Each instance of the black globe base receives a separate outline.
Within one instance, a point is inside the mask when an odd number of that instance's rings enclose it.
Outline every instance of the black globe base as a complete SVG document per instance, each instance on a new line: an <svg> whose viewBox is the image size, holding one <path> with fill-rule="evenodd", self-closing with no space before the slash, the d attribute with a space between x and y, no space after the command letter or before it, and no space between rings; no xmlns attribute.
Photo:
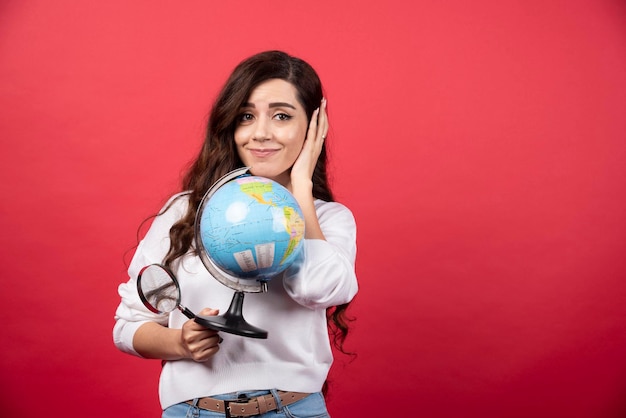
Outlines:
<svg viewBox="0 0 626 418"><path fill-rule="evenodd" d="M196 315L195 322L205 327L216 330L228 333L251 338L266 339L268 335L267 331L256 327L250 324L243 318L242 311L244 296L244 292L238 290L233 296L228 311L222 315L214 316L210 316Z"/></svg>

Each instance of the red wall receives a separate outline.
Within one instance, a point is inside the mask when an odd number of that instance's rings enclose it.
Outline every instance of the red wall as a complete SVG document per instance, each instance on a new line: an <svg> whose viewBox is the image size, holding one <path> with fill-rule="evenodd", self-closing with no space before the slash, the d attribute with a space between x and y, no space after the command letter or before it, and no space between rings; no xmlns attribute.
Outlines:
<svg viewBox="0 0 626 418"><path fill-rule="evenodd" d="M199 1L4 1L0 5L0 138L2 145L0 222L4 319L0 349L0 416L58 416L67 406L95 417L158 416L157 379L160 364L123 355L111 343L113 315L138 225L176 189L181 171L198 148L209 103L236 62L260 50L280 48L307 59L319 70L328 92L335 187L339 199L355 211L359 227L358 273L362 289L351 311L358 318L348 344L359 356L350 364L338 359L329 406L335 417L390 416L412 405L410 417L579 417L616 418L626 416L626 4L618 0L524 1L333 1L272 3Z"/></svg>

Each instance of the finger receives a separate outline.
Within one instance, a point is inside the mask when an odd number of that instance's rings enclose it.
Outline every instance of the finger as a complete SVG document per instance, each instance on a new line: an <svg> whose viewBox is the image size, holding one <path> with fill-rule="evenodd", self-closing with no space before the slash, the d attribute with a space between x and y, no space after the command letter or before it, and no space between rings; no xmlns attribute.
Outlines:
<svg viewBox="0 0 626 418"><path fill-rule="evenodd" d="M323 140L326 139L328 132L328 116L326 108L327 108L327 101L324 97L322 100L318 117L317 128L319 137Z"/></svg>
<svg viewBox="0 0 626 418"><path fill-rule="evenodd" d="M216 347L223 341L216 331L208 330L208 332L203 335L199 340L195 342L196 349L199 351L204 351Z"/></svg>
<svg viewBox="0 0 626 418"><path fill-rule="evenodd" d="M309 140L309 139L314 141L317 136L318 132L318 121L320 109L318 107L314 112L312 116L310 121L306 139Z"/></svg>
<svg viewBox="0 0 626 418"><path fill-rule="evenodd" d="M200 315L209 316L214 316L219 314L219 310L210 308L203 308L199 313Z"/></svg>
<svg viewBox="0 0 626 418"><path fill-rule="evenodd" d="M195 344L196 344L200 347L204 347L209 348L218 345L222 340L216 331L211 330L207 330L208 332L203 335L197 340Z"/></svg>
<svg viewBox="0 0 626 418"><path fill-rule="evenodd" d="M189 326L187 329L183 328L183 332L181 336L183 345L184 345L191 358L197 359L195 358L203 357L203 353L207 350L218 346L221 341L221 337L219 336L217 331L209 329L203 327L199 330L189 329Z"/></svg>
<svg viewBox="0 0 626 418"><path fill-rule="evenodd" d="M191 353L191 357L194 361L199 362L203 362L208 360L217 353L220 349L219 345L216 342L215 344L200 346L196 347Z"/></svg>

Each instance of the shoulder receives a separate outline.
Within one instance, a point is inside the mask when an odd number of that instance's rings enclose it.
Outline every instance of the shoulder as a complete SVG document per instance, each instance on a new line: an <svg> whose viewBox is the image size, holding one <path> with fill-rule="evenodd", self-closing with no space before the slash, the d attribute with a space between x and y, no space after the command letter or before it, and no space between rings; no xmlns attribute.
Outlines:
<svg viewBox="0 0 626 418"><path fill-rule="evenodd" d="M355 219L353 214L349 208L338 202L329 202L317 199L315 202L315 207L320 223L327 221L335 222L335 221L355 223Z"/></svg>
<svg viewBox="0 0 626 418"><path fill-rule="evenodd" d="M172 225L185 216L189 206L189 192L181 192L170 197L155 216L152 222L151 229L153 229L168 231Z"/></svg>
<svg viewBox="0 0 626 418"><path fill-rule="evenodd" d="M169 198L159 213L158 216L165 214L168 212L183 213L187 211L189 204L189 198L190 192L186 191L185 192L181 192L174 195Z"/></svg>

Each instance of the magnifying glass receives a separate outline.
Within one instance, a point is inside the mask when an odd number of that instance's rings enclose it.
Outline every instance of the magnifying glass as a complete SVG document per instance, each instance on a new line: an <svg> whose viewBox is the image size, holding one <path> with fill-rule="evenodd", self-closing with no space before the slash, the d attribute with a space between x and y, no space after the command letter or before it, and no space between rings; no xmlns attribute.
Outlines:
<svg viewBox="0 0 626 418"><path fill-rule="evenodd" d="M159 314L166 314L178 309L188 318L205 327L219 331L221 328L212 321L210 316L204 317L199 317L181 304L181 293L179 284L175 276L170 269L160 264L151 264L142 268L137 279L137 289L141 300L145 307L152 312ZM223 340L220 336L219 340L220 344Z"/></svg>
<svg viewBox="0 0 626 418"><path fill-rule="evenodd" d="M224 331L229 333L257 338L267 338L267 332L245 323L241 311L241 299L234 298L229 309L225 314L218 316L198 316L181 304L181 293L178 281L169 268L160 264L151 264L141 269L137 279L137 289L142 303L152 312L159 314L166 314L178 309L188 318L207 328L219 331ZM241 298L243 293L239 292Z"/></svg>
<svg viewBox="0 0 626 418"><path fill-rule="evenodd" d="M141 300L146 308L155 313L160 314L169 313L178 308L188 319L195 319L195 315L187 308L181 305L181 295L179 283L173 273L165 266L158 264L151 264L142 268L137 279L137 289Z"/></svg>

